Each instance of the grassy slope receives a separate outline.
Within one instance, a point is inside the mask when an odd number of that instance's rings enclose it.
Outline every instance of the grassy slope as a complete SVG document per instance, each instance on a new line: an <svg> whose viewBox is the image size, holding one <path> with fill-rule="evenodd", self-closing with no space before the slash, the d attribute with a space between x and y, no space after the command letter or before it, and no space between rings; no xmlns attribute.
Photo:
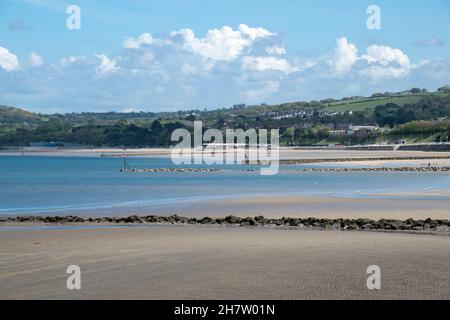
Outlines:
<svg viewBox="0 0 450 320"><path fill-rule="evenodd" d="M22 109L12 107L2 106L0 104L0 124L14 125L17 124L25 124L38 123L45 120L42 116Z"/></svg>
<svg viewBox="0 0 450 320"><path fill-rule="evenodd" d="M355 100L340 101L329 104L325 106L325 110L332 111L363 111L367 109L373 109L377 106L382 105L389 103L394 103L400 106L412 103L417 103L423 98L430 95L445 95L442 93L424 93L426 94L411 95L413 94L406 95L389 97L373 98L363 98Z"/></svg>

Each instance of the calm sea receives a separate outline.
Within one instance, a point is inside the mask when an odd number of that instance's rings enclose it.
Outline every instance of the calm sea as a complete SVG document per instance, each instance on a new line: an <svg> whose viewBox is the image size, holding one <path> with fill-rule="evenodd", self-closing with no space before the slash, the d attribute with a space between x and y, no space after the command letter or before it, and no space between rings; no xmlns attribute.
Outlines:
<svg viewBox="0 0 450 320"><path fill-rule="evenodd" d="M224 166L227 170L223 172L203 173L120 173L124 161L119 158L78 157L0 156L0 214L24 214L73 213L82 214L93 210L118 213L140 208L154 209L171 206L187 206L198 201L220 198L273 195L286 195L295 194L355 197L375 196L379 193L383 193L450 189L450 175L442 173L303 173L291 171L302 166L285 166L274 176L262 176L258 172L241 172L250 167L240 165ZM168 158L132 158L128 160L131 168L152 168L175 167Z"/></svg>

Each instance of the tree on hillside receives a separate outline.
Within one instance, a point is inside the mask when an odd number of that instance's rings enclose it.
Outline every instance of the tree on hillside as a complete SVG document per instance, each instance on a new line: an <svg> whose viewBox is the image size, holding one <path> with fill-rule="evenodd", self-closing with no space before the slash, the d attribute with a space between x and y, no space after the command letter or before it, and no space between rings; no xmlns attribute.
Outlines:
<svg viewBox="0 0 450 320"><path fill-rule="evenodd" d="M154 131L160 131L162 129L162 125L160 121L158 120L154 120L151 126L151 130Z"/></svg>
<svg viewBox="0 0 450 320"><path fill-rule="evenodd" d="M437 89L438 92L450 93L450 86L448 85L446 85Z"/></svg>

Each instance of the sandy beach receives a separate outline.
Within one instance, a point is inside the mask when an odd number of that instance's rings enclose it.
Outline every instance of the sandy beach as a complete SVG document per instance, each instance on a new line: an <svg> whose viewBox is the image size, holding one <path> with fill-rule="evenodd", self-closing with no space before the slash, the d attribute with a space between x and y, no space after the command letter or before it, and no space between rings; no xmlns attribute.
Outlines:
<svg viewBox="0 0 450 320"><path fill-rule="evenodd" d="M355 150L317 149L280 147L279 152L280 160L294 160L303 159L308 160L315 159L319 160L328 159L333 159L340 160L350 158L359 158L364 162L368 158L374 159L379 158L387 158L391 157L400 158L421 157L419 158L434 157L441 157L447 160L436 160L445 164L450 163L450 154L446 152L403 151L399 151ZM8 150L0 150L0 156L11 156L15 155L34 156L67 156L71 157L78 156L95 156L118 157L126 155L132 157L170 157L172 150L169 148L140 148L132 149L110 148L99 148L81 149L59 148L25 147L21 148L16 148ZM202 151L196 151L199 155ZM231 150L226 151L231 153ZM422 159L421 163L425 162Z"/></svg>
<svg viewBox="0 0 450 320"><path fill-rule="evenodd" d="M0 299L450 299L450 240L444 236L434 236L367 232L297 231L198 226L152 226L144 227L78 230L5 231L0 233ZM66 267L72 264L80 265L81 271L81 290L66 290ZM377 265L381 268L382 282L381 290L368 290L366 286L366 268L370 265Z"/></svg>
<svg viewBox="0 0 450 320"><path fill-rule="evenodd" d="M152 319L259 318L285 319L290 312L302 317L306 312L365 315L360 311L338 306L336 300L450 300L450 32L450 1L409 2L403 1L214 1L108 1L0 0L0 179L0 301L13 307L7 311L55 312L53 304L44 300L87 300L82 303L57 303L64 313L85 313L86 301L97 300L99 312L110 311L131 319L130 310L137 309ZM419 301L411 307L400 303L399 314L416 313ZM118 300L139 300L140 308L128 308ZM19 300L42 300L31 308L22 308ZM379 304L367 313L394 314ZM300 300L334 300L323 309L322 303L304 303Z"/></svg>
<svg viewBox="0 0 450 320"><path fill-rule="evenodd" d="M363 197L359 198L341 197L297 195L240 197L202 201L192 201L184 206L164 207L156 209L145 209L127 212L130 214L176 214L191 217L202 217L206 216L217 217L223 217L227 215L246 216L255 216L262 215L269 218L284 217L297 217L306 218L310 217L325 218L366 218L379 220L383 218L398 219L425 219L429 217L437 219L450 219L450 201L448 192L443 191L442 193L435 193L409 194L411 193L382 195L372 198ZM101 212L105 214L114 215L114 210Z"/></svg>
<svg viewBox="0 0 450 320"><path fill-rule="evenodd" d="M65 229L54 225L48 229L24 230L34 224L17 224L18 229L0 229L0 299L450 299L450 239L447 232L443 235L356 231L277 230L272 228L222 227L215 225L177 225L109 226L102 228ZM435 188L433 190L417 189L414 193L401 190L394 193L382 192L368 196L351 189L346 196L324 194L282 194L260 195L256 189L254 195L230 196L183 202L150 208L143 206L132 210L118 206L84 212L82 216L124 216L134 214L178 215L187 217L264 216L269 218L286 217L397 219L450 219L450 194L447 189ZM431 156L448 157L448 153L351 151L291 150L282 151L283 159L329 159L362 158L344 165L363 165L390 166L405 162L409 165L426 165L428 160L372 160L377 157L416 157ZM68 290L66 286L66 267L76 264L80 266L82 273L82 290ZM366 286L368 265L377 265L381 267L382 290L369 290ZM106 150L70 151L48 151L36 150L32 155L59 156L99 156ZM167 149L135 150L134 156L169 156ZM432 159L433 165L449 165L449 159ZM120 156L123 150L110 150L108 156ZM370 180L371 174L367 173L362 177ZM291 192L296 193L295 184Z"/></svg>

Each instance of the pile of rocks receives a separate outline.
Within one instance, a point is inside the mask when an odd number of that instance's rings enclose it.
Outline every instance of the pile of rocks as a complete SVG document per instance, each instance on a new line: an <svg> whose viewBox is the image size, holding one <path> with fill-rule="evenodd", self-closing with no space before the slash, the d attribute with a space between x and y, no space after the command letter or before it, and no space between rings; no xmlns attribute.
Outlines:
<svg viewBox="0 0 450 320"><path fill-rule="evenodd" d="M62 224L69 223L81 223L88 222L103 223L142 224L146 223L165 224L191 224L214 225L237 226L256 226L263 227L267 226L280 227L293 227L301 229L342 230L384 230L441 231L445 232L450 230L450 220L434 219L428 218L424 220L419 220L409 219L403 220L387 219L373 220L364 218L354 219L321 219L312 217L308 218L292 218L288 217L278 218L266 218L262 216L250 217L243 218L232 215L218 218L208 217L199 218L193 217L182 217L177 215L165 216L150 215L144 216L133 215L126 217L109 217L85 218L74 216L49 216L45 217L35 216L23 216L11 217L0 219L0 222L31 222L54 223Z"/></svg>
<svg viewBox="0 0 450 320"><path fill-rule="evenodd" d="M68 215L70 216L20 216L4 218L0 218L0 222L33 222L54 223L70 223L85 222L85 219L81 217Z"/></svg>

